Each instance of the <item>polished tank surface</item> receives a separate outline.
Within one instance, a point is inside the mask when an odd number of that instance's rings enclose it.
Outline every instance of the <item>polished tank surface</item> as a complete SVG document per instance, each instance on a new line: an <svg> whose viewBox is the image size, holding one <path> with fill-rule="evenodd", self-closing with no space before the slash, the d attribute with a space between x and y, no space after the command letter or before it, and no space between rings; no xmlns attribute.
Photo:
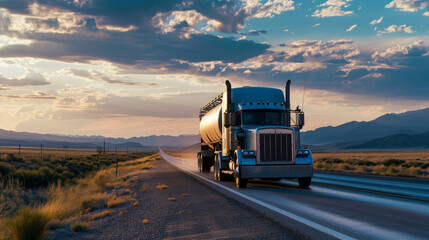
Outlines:
<svg viewBox="0 0 429 240"><path fill-rule="evenodd" d="M212 109L206 114L201 118L200 125L200 135L204 143L218 142L222 140L222 107L223 106L219 105Z"/></svg>

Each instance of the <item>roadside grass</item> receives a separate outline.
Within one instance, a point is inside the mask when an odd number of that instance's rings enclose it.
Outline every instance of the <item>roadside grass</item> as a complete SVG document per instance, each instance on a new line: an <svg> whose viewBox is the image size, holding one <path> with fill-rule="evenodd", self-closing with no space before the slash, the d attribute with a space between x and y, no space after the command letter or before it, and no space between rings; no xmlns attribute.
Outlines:
<svg viewBox="0 0 429 240"><path fill-rule="evenodd" d="M98 209L113 208L121 204L128 202L137 202L131 197L132 191L123 192L121 196L119 195L126 186L132 186L132 182L137 179L137 174L141 173L143 168L147 169L152 168L154 163L159 159L159 154L145 153L146 157L135 159L118 163L118 176L116 179L116 170L114 166L104 168L100 170L91 172L82 178L75 179L66 183L59 181L51 184L46 187L37 189L27 189L21 185L11 180L7 182L3 182L0 188L0 200L6 200L5 202L0 201L0 205L2 211L0 217L0 234L6 239L11 239L13 227L7 228L7 219L14 215L17 210L26 207L32 211L36 211L49 220L44 224L46 228L53 229L72 224L70 228L80 231L85 228L87 223L76 223L78 217ZM16 201L16 205L10 206L6 204Z"/></svg>
<svg viewBox="0 0 429 240"><path fill-rule="evenodd" d="M327 153L313 153L314 163L314 170L343 172L360 173L378 175L404 177L410 177L429 178L429 152L413 152L349 152Z"/></svg>
<svg viewBox="0 0 429 240"><path fill-rule="evenodd" d="M48 231L46 226L49 220L46 216L37 209L33 209L25 207L19 210L16 216L12 218L7 221L7 226L8 224L13 239L20 240L28 240L32 239L37 240L43 240Z"/></svg>
<svg viewBox="0 0 429 240"><path fill-rule="evenodd" d="M80 232L87 231L90 227L90 223L88 222L83 222L79 221L81 222L76 222L71 224L70 227L71 231L76 232Z"/></svg>
<svg viewBox="0 0 429 240"><path fill-rule="evenodd" d="M110 210L105 210L100 212L94 213L94 214L90 216L90 220L96 220L107 216L111 214L113 212Z"/></svg>

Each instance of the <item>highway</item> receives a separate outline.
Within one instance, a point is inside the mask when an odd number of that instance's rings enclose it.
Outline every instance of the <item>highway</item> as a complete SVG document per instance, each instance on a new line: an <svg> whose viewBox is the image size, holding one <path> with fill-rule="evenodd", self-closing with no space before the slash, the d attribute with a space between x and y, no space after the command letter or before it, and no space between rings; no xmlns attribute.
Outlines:
<svg viewBox="0 0 429 240"><path fill-rule="evenodd" d="M250 181L246 189L237 189L233 182L218 182L214 181L213 173L207 174L198 173L196 159L189 159L170 156L160 150L162 156L166 161L197 179L249 206L287 225L305 233L311 238L316 239L429 239L429 181L397 178L379 177L371 177L356 175L328 173L315 173L312 184L309 189L300 189L297 182L293 180L267 181L256 180Z"/></svg>

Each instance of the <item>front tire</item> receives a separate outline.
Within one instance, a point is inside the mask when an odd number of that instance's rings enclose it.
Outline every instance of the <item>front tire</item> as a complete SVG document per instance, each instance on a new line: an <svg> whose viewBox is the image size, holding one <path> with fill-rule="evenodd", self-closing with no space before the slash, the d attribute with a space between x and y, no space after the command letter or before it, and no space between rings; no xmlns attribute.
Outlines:
<svg viewBox="0 0 429 240"><path fill-rule="evenodd" d="M241 178L240 173L237 173L233 176L235 176L235 183L237 188L245 188L247 187L248 179L245 179Z"/></svg>
<svg viewBox="0 0 429 240"><path fill-rule="evenodd" d="M311 177L308 177L304 178L298 178L298 181L300 188L307 188L305 189L309 188L309 187L311 183Z"/></svg>

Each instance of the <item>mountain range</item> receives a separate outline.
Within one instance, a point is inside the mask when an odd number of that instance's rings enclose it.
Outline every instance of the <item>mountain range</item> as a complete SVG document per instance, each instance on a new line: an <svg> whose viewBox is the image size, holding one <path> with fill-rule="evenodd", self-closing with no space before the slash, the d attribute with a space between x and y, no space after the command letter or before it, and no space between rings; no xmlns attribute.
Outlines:
<svg viewBox="0 0 429 240"><path fill-rule="evenodd" d="M301 143L308 145L313 149L317 150L338 149L380 149L413 148L429 148L429 108L396 114L387 114L370 121L359 122L353 121L335 127L329 126L301 133ZM100 136L71 136L8 131L0 129L0 146L16 146L20 144L24 147L40 147L41 144L46 147L61 148L89 148L94 149L106 143L106 148L113 149L116 147L119 149L155 149L159 146L167 147L170 146L186 148L198 144L201 141L199 135L189 135L171 136L167 135L125 138L111 138Z"/></svg>
<svg viewBox="0 0 429 240"><path fill-rule="evenodd" d="M103 146L106 142L106 148L114 149L116 147L119 149L126 149L127 147L130 149L154 149L160 146L176 146L183 147L192 145L200 141L199 135L190 135L170 136L166 135L156 136L155 135L143 137L121 138L111 138L100 136L72 136L48 134L43 134L24 132L17 132L0 129L0 146L16 146L20 144L24 147L40 147L41 144L46 147L59 148L87 148L94 149L99 146Z"/></svg>
<svg viewBox="0 0 429 240"><path fill-rule="evenodd" d="M376 145L380 148L395 148L395 144L391 144L391 140L400 138L409 139L411 135L416 135L416 138L421 138L419 135L429 131L429 108L396 114L387 114L370 121L357 122L355 121L350 122L334 127L331 126L319 128L315 130L301 133L301 142L315 147L328 148L359 148L356 146L361 146L361 148L365 148ZM370 141L374 141L379 141L379 144L371 145L366 142ZM418 146L412 145L406 145L409 147ZM391 138L384 138L389 136Z"/></svg>

